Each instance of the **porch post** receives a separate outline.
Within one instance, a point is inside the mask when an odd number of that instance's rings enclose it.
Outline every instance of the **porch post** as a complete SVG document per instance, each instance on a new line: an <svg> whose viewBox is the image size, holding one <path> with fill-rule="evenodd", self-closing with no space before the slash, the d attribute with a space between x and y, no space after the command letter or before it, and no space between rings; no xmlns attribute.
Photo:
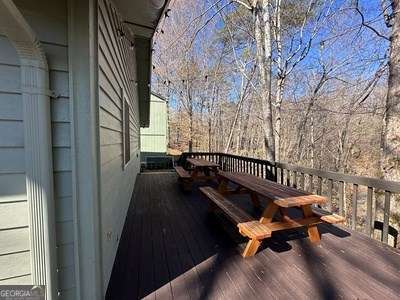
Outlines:
<svg viewBox="0 0 400 300"><path fill-rule="evenodd" d="M69 79L71 102L71 126L73 194L73 205L75 240L76 279L78 299L91 300L104 299L102 276L100 213L100 180L99 128L98 79L98 62L97 55L98 47L97 36L98 32L97 23L98 5L97 0L69 0L68 29L68 51L70 75Z"/></svg>

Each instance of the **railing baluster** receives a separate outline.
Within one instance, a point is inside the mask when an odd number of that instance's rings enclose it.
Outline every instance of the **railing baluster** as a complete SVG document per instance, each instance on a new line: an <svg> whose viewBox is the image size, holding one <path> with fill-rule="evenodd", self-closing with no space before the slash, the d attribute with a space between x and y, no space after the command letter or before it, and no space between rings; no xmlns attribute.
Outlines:
<svg viewBox="0 0 400 300"><path fill-rule="evenodd" d="M286 177L286 185L289 186L290 186L290 170L285 169Z"/></svg>
<svg viewBox="0 0 400 300"><path fill-rule="evenodd" d="M327 193L328 203L328 210L332 212L333 207L332 198L333 182L333 180L332 179L328 179L328 189Z"/></svg>
<svg viewBox="0 0 400 300"><path fill-rule="evenodd" d="M279 182L278 181L277 166L275 165L271 167L272 171L273 179L275 182Z"/></svg>
<svg viewBox="0 0 400 300"><path fill-rule="evenodd" d="M300 175L300 189L305 190L305 176L303 172L301 172Z"/></svg>
<svg viewBox="0 0 400 300"><path fill-rule="evenodd" d="M309 174L311 175L309 175L310 183L309 188L309 192L314 193L314 175Z"/></svg>
<svg viewBox="0 0 400 300"><path fill-rule="evenodd" d="M388 242L389 223L390 211L390 204L391 192L389 191L385 191L384 211L383 227L382 236L382 241L387 244Z"/></svg>
<svg viewBox="0 0 400 300"><path fill-rule="evenodd" d="M293 187L296 188L297 188L297 171L293 171Z"/></svg>
<svg viewBox="0 0 400 300"><path fill-rule="evenodd" d="M338 196L339 200L339 213L342 217L344 214L344 182L342 181L340 181L339 184Z"/></svg>
<svg viewBox="0 0 400 300"><path fill-rule="evenodd" d="M372 209L373 193L373 189L372 187L368 187L367 194L367 215L366 234L371 237L372 235Z"/></svg>
<svg viewBox="0 0 400 300"><path fill-rule="evenodd" d="M318 195L322 195L322 177L318 176L317 183L317 193Z"/></svg>
<svg viewBox="0 0 400 300"><path fill-rule="evenodd" d="M284 169L282 168L280 168L280 184L284 184Z"/></svg>
<svg viewBox="0 0 400 300"><path fill-rule="evenodd" d="M351 225L353 230L356 230L357 214L357 208L358 190L358 184L353 184L353 188L352 205L352 220Z"/></svg>

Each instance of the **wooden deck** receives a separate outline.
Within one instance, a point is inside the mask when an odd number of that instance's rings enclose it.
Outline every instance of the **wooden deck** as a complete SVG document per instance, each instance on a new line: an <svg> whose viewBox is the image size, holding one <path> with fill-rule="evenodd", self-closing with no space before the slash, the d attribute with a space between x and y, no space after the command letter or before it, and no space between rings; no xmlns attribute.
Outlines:
<svg viewBox="0 0 400 300"><path fill-rule="evenodd" d="M337 227L325 225L319 225L323 241L317 246L310 244L303 233L296 231L273 234L272 238L263 243L262 249L252 258L243 259L240 254L245 241L237 233L236 228L224 220L207 214L207 203L197 190L191 193L183 193L179 187L174 173L145 173L138 176L136 187L132 200L107 293L107 299L135 299L139 298L160 299L263 299L267 298L326 299L346 298L377 299L400 299L400 252L358 233L343 230ZM237 200L249 213L258 214L244 203L252 203L241 196ZM225 229L232 229L229 235Z"/></svg>

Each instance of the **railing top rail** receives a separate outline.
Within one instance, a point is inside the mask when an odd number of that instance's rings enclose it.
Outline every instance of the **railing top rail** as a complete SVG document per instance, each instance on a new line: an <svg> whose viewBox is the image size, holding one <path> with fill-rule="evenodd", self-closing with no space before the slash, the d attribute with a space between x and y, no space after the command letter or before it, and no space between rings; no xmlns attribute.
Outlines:
<svg viewBox="0 0 400 300"><path fill-rule="evenodd" d="M396 193L400 193L400 182L390 181L369 177L352 175L336 172L327 171L298 166L292 165L286 163L276 162L275 165L279 168L300 172L307 174L334 180L339 181L361 185L372 187L379 189Z"/></svg>
<svg viewBox="0 0 400 300"><path fill-rule="evenodd" d="M390 181L375 178L360 176L350 175L341 173L310 168L292 165L286 163L280 162L272 162L265 160L261 159L230 154L217 152L185 152L184 155L219 155L236 158L243 159L254 162L266 164L279 168L303 173L337 181L361 185L371 187L378 189L395 193L400 193L400 182Z"/></svg>

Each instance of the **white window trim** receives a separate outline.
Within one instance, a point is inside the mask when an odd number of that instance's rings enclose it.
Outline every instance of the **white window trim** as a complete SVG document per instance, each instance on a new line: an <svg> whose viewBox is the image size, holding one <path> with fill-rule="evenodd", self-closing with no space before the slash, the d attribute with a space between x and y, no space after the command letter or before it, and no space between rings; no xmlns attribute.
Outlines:
<svg viewBox="0 0 400 300"><path fill-rule="evenodd" d="M126 93L125 93L123 88L121 88L122 111L122 138L123 142L122 146L123 150L123 160L122 167L123 165L123 170L127 169L130 164L132 163L133 159L133 157L130 145L129 146L129 160L127 160L127 156L125 144L126 142L126 138L125 134L127 129L125 123L125 113L126 105L128 105L128 114L130 113L129 109L133 109L130 103L129 99L126 98ZM128 124L128 130L130 130L129 123ZM129 144L131 141L129 137L129 139Z"/></svg>

